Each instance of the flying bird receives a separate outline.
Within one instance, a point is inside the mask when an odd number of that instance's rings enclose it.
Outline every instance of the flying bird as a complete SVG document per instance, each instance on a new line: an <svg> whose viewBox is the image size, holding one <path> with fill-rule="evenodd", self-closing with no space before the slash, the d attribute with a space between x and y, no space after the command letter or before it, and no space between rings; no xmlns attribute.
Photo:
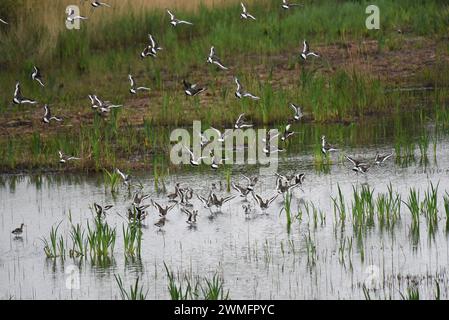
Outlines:
<svg viewBox="0 0 449 320"><path fill-rule="evenodd" d="M88 18L84 16L79 15L75 15L75 10L71 8L69 8L67 15L66 21L67 20L69 22L74 22L76 20L87 20Z"/></svg>
<svg viewBox="0 0 449 320"><path fill-rule="evenodd" d="M374 160L375 164L379 165L383 163L390 158L393 154L394 153L390 153L385 155L381 155L377 153L376 152L375 162Z"/></svg>
<svg viewBox="0 0 449 320"><path fill-rule="evenodd" d="M40 70L40 69L35 66L33 66L33 70L31 76L32 80L33 80L37 81L43 88L45 86L42 80L42 76Z"/></svg>
<svg viewBox="0 0 449 320"><path fill-rule="evenodd" d="M206 88L204 87L200 87L196 84L192 84L184 80L183 79L184 91L187 96L195 96L206 90Z"/></svg>
<svg viewBox="0 0 449 320"><path fill-rule="evenodd" d="M37 101L26 98L22 96L21 91L20 84L21 83L17 82L15 88L13 100L14 105L15 104L36 104L37 102Z"/></svg>
<svg viewBox="0 0 449 320"><path fill-rule="evenodd" d="M244 4L243 3L242 1L241 3L242 11L240 15L241 17L241 19L249 19L256 20L256 19L253 15L249 14Z"/></svg>
<svg viewBox="0 0 449 320"><path fill-rule="evenodd" d="M167 10L167 12L170 16L170 24L175 27L179 24L182 24L193 25L193 23L183 20L181 20L177 19L173 13L169 10Z"/></svg>
<svg viewBox="0 0 449 320"><path fill-rule="evenodd" d="M209 57L208 55L207 63L213 64L217 65L220 69L224 70L228 70L230 68L225 67L220 60L217 55L216 55L214 46L212 46L210 50Z"/></svg>
<svg viewBox="0 0 449 320"><path fill-rule="evenodd" d="M131 94L135 94L139 91L149 91L150 89L146 87L137 87L133 77L130 73L128 76L128 78L130 82L130 90L129 90Z"/></svg>
<svg viewBox="0 0 449 320"><path fill-rule="evenodd" d="M295 134L297 132L291 131L291 124L289 124L291 123L287 124L281 137L281 141L285 142L288 138Z"/></svg>
<svg viewBox="0 0 449 320"><path fill-rule="evenodd" d="M245 113L241 113L243 114L240 114L234 125L235 130L236 129L240 129L249 128L253 127L253 125L246 122L245 117Z"/></svg>
<svg viewBox="0 0 449 320"><path fill-rule="evenodd" d="M260 196L252 192L253 197L256 201L261 209L263 211L267 210L270 204L277 198L279 194L277 194L274 196L265 200Z"/></svg>
<svg viewBox="0 0 449 320"><path fill-rule="evenodd" d="M123 173L122 171L117 168L116 169L116 173L122 178L123 182L126 186L129 186L129 184L131 180L131 176L128 174Z"/></svg>
<svg viewBox="0 0 449 320"><path fill-rule="evenodd" d="M190 164L193 166L199 166L201 162L201 160L207 158L205 157L200 157L196 158L193 152L188 148L184 145L183 146L185 150L187 150L190 156Z"/></svg>
<svg viewBox="0 0 449 320"><path fill-rule="evenodd" d="M294 111L294 119L295 121L299 121L303 116L303 114L300 106L296 105L292 103L289 103L289 107Z"/></svg>
<svg viewBox="0 0 449 320"><path fill-rule="evenodd" d="M0 18L0 22L7 25L9 24L4 20Z"/></svg>
<svg viewBox="0 0 449 320"><path fill-rule="evenodd" d="M47 124L51 122L51 120L58 121L56 122L61 122L62 120L62 118L59 118L55 116L52 116L51 113L50 109L48 105L44 105L44 111L45 111L44 115L42 119L43 123L45 123Z"/></svg>
<svg viewBox="0 0 449 320"><path fill-rule="evenodd" d="M310 51L310 48L308 43L305 39L303 42L303 49L301 55L300 55L303 60L306 60L308 56L320 57L319 56L319 55L314 52Z"/></svg>
<svg viewBox="0 0 449 320"><path fill-rule="evenodd" d="M236 84L237 88L236 89L235 96L240 99L247 97L253 99L253 100L257 100L261 99L259 97L252 94L243 90L243 87L237 77L235 77L234 80Z"/></svg>
<svg viewBox="0 0 449 320"><path fill-rule="evenodd" d="M60 161L59 159L60 164L61 163L65 163L69 161L76 160L81 160L81 158L76 157L72 156L68 156L63 153L62 151L58 151Z"/></svg>
<svg viewBox="0 0 449 320"><path fill-rule="evenodd" d="M323 135L321 138L322 142L321 146L321 150L324 155L326 155L330 152L337 151L339 150L335 147L331 145L326 141L326 137Z"/></svg>
<svg viewBox="0 0 449 320"><path fill-rule="evenodd" d="M141 54L141 58L146 58L144 57L150 56L154 58L156 58L157 54L157 51L159 51L163 49L163 48L159 46L153 35L149 34L148 36L150 43L143 51Z"/></svg>
<svg viewBox="0 0 449 320"><path fill-rule="evenodd" d="M108 7L112 7L108 4L103 2L97 1L93 1L92 3L91 1L91 6L94 8L103 7L101 6Z"/></svg>
<svg viewBox="0 0 449 320"><path fill-rule="evenodd" d="M298 4L290 3L286 0L282 0L282 4L281 7L286 10L287 10L293 7L303 6L302 4Z"/></svg>

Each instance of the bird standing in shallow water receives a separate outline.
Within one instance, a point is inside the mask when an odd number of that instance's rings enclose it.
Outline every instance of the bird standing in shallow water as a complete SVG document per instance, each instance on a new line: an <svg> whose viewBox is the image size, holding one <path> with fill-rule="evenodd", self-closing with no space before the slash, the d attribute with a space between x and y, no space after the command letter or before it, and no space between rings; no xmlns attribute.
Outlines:
<svg viewBox="0 0 449 320"><path fill-rule="evenodd" d="M17 236L20 236L23 232L24 223L22 223L20 227L13 230L11 233Z"/></svg>

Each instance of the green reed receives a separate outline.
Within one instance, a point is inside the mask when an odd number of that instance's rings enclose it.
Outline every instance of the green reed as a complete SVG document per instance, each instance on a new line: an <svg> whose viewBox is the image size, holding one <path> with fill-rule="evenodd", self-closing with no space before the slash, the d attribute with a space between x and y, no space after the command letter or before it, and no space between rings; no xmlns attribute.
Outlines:
<svg viewBox="0 0 449 320"><path fill-rule="evenodd" d="M444 206L446 219L446 226L445 230L447 235L449 232L449 195L446 191L446 193L443 197Z"/></svg>
<svg viewBox="0 0 449 320"><path fill-rule="evenodd" d="M420 220L421 204L419 198L419 194L416 190L415 188L411 188L409 192L409 195L407 201L403 202L408 208L410 212L411 216L411 222L410 231L413 243L416 244L419 240L420 224Z"/></svg>
<svg viewBox="0 0 449 320"><path fill-rule="evenodd" d="M168 289L171 300L194 300L198 299L207 300L226 300L230 299L229 294L229 290L224 290L224 282L223 278L219 276L217 272L210 278L204 276L202 280L198 277L186 276L183 277L183 281L179 281L164 261L164 265L168 280Z"/></svg>
<svg viewBox="0 0 449 320"><path fill-rule="evenodd" d="M72 248L70 251L70 256L73 257L84 257L86 254L88 246L88 241L85 236L85 230L82 229L81 224L77 223L79 224L74 225L72 224L71 226L70 235L72 242Z"/></svg>
<svg viewBox="0 0 449 320"><path fill-rule="evenodd" d="M422 205L421 204L422 209L421 209L426 219L429 235L433 235L438 227L438 189L439 183L435 188L432 182L429 187L426 191L424 195L424 199Z"/></svg>
<svg viewBox="0 0 449 320"><path fill-rule="evenodd" d="M92 228L88 222L87 227L87 238L89 246L89 250L92 261L97 261L101 263L107 263L113 255L116 237L116 229L109 226L106 221L103 221L103 219L96 218L94 222L94 226Z"/></svg>
<svg viewBox="0 0 449 320"><path fill-rule="evenodd" d="M126 228L123 224L122 227L124 244L124 248L125 256L132 257L136 256L140 257L141 253L142 235L141 225L139 221L135 220L130 222L129 222Z"/></svg>
<svg viewBox="0 0 449 320"><path fill-rule="evenodd" d="M104 174L104 178L105 186L109 186L109 189L111 193L116 193L120 184L120 178L119 174L115 171L110 172L106 169L103 169Z"/></svg>
<svg viewBox="0 0 449 320"><path fill-rule="evenodd" d="M373 199L373 194L374 190L369 187L364 185L360 190L353 186L352 216L354 229L355 229L357 234L367 227L371 227L374 225L375 203Z"/></svg>
<svg viewBox="0 0 449 320"><path fill-rule="evenodd" d="M346 206L343 193L339 185L338 186L338 197L332 198L334 211L334 216L339 218L339 224L344 225L346 218L347 213L346 210Z"/></svg>
<svg viewBox="0 0 449 320"><path fill-rule="evenodd" d="M146 300L147 295L148 293L148 289L144 294L144 290L143 285L139 285L139 277L137 277L133 285L130 285L130 286L129 290L126 289L120 276L118 275L114 275L115 279L120 291L120 293L122 300Z"/></svg>
<svg viewBox="0 0 449 320"><path fill-rule="evenodd" d="M51 258L53 259L59 257L64 257L65 253L64 241L61 235L58 236L58 231L62 221L56 226L52 226L51 230L50 231L49 239L45 238L45 237L41 239L44 245L44 251L45 253L47 258Z"/></svg>
<svg viewBox="0 0 449 320"><path fill-rule="evenodd" d="M224 281L218 274L214 274L212 278L213 279L209 279L205 278L205 285L201 286L201 290L204 298L204 300L228 300L229 298L229 291L228 289L225 293L224 286Z"/></svg>
<svg viewBox="0 0 449 320"><path fill-rule="evenodd" d="M379 194L377 197L375 204L376 204L377 220L380 227L382 230L384 227L388 230L392 229L400 218L401 202L401 198L400 194L393 192L393 188L391 184L388 187L388 192L385 194Z"/></svg>

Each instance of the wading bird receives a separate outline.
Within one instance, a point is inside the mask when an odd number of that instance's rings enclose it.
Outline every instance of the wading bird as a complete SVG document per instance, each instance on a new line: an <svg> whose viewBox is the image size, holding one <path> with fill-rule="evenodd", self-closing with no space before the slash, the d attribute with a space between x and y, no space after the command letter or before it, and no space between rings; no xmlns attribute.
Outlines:
<svg viewBox="0 0 449 320"><path fill-rule="evenodd" d="M198 210L191 210L184 208L182 208L181 211L185 213L188 217L187 221L185 222L188 223L190 225L195 225L197 222Z"/></svg>
<svg viewBox="0 0 449 320"><path fill-rule="evenodd" d="M252 192L252 195L258 204L261 210L263 211L267 210L270 204L277 198L279 194L277 194L274 196L270 198L265 200L260 196Z"/></svg>
<svg viewBox="0 0 449 320"><path fill-rule="evenodd" d="M24 223L21 223L21 226L18 228L14 229L11 233L15 235L16 236L20 236L23 232Z"/></svg>
<svg viewBox="0 0 449 320"><path fill-rule="evenodd" d="M112 208L114 206L112 205L107 205L103 207L104 206L99 205L96 203L94 203L94 209L96 213L98 218L101 218L102 216L106 216L106 212Z"/></svg>
<svg viewBox="0 0 449 320"><path fill-rule="evenodd" d="M159 216L163 217L167 217L166 216L170 210L174 208L175 205L176 207L176 203L169 206L170 205L168 205L164 207L162 206L158 203L154 201L152 201L152 205L159 211Z"/></svg>
<svg viewBox="0 0 449 320"><path fill-rule="evenodd" d="M360 173L364 174L367 173L367 172L370 167L370 166L371 165L367 164L360 163L360 164L353 167L352 170L356 172L357 174Z"/></svg>
<svg viewBox="0 0 449 320"><path fill-rule="evenodd" d="M356 159L347 155L345 156L347 160L351 162L355 167L359 166L361 164L366 164L368 163L361 159Z"/></svg>
<svg viewBox="0 0 449 320"><path fill-rule="evenodd" d="M390 158L393 154L394 153L390 153L385 155L381 155L377 153L376 154L375 161L374 159L375 164L379 165L383 163Z"/></svg>

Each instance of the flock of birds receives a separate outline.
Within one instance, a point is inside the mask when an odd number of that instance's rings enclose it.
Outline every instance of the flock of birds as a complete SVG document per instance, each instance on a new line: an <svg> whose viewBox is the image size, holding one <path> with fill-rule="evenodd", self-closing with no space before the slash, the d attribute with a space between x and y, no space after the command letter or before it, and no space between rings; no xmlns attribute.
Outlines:
<svg viewBox="0 0 449 320"><path fill-rule="evenodd" d="M207 196L196 194L197 199L212 213L214 208L221 210L222 205L238 196L247 202L241 206L247 215L254 211L251 204L246 197L250 196L263 213L278 196L302 185L306 176L302 174L284 175L276 174L276 194L266 199L254 192L254 190L259 178L244 176L247 182L246 184L231 183L232 189L236 191L237 195L221 197L216 193L217 186L213 185ZM180 210L187 215L187 224L196 225L198 212L190 201L194 196L194 191L189 187L183 188L177 183L174 191L167 196L169 204L164 206L152 200L149 204L143 204L144 200L148 199L151 195L143 195L139 192L135 192L131 208L128 211L128 218L143 221L147 215L147 209L152 206L159 212L160 219L154 224L160 229L165 225L167 213L171 211L177 205L181 206ZM263 151L268 154L286 151L281 148L271 149L271 142L278 137L283 143L296 133L291 128L293 123L299 121L304 116L301 107L293 103L288 103L294 114L282 132L273 135L271 129L264 140L265 146ZM88 96L92 109L103 115L107 115L112 109L123 107L100 98L95 93ZM149 57L156 58L159 51L163 50L152 34L148 35L149 42L139 56L143 59ZM23 96L21 91L20 82L17 80L14 93L13 103L18 105L27 104L36 105L37 101ZM247 98L257 101L261 98L245 90L239 79L234 76L234 81L236 86L235 97L239 99ZM347 160L353 164L353 172L366 174L372 164L366 161L347 156ZM187 96L197 96L208 88L183 80L184 92ZM230 70L218 56L214 46L212 46L206 61L222 70ZM64 121L61 117L53 116L49 106L45 104L42 120L43 124L49 124L53 121L58 122ZM148 87L138 86L133 76L129 73L128 78L130 85L129 93L136 94L141 91L150 91ZM234 124L234 129L243 129L250 128L254 126L246 120L245 113L241 113ZM305 61L310 57L320 57L320 55L310 50L308 42L304 40L300 58ZM46 87L39 67L34 66L30 78L43 87ZM192 22L178 19L171 11L167 10L170 20L170 24L174 27L181 25L193 25ZM327 142L326 137L322 135L321 152L327 157L330 152L339 150ZM199 166L205 157L196 157L192 151L184 145L184 149L188 152L191 166ZM241 9L240 18L246 20L256 20L255 16L249 13L245 5L241 2ZM63 151L59 151L59 162L64 163L82 159L78 157L66 155ZM109 205L103 207L95 203L93 208L99 217L103 216L113 206ZM78 15L70 8L66 21L72 22L76 20L88 20L85 16ZM211 169L217 169L225 160L211 153ZM126 186L131 187L131 176L122 172L117 167L116 172L121 178ZM373 163L379 165L391 157L392 153L384 155L377 154ZM286 10L303 5L290 3L286 0L282 0L281 7ZM215 128L210 128L217 132L217 142L224 142L227 134ZM92 8L111 7L107 3L96 1L91 2ZM18 237L23 233L24 223L11 232ZM200 131L201 143L202 148L210 142ZM9 24L4 20L0 19L1 24Z"/></svg>

